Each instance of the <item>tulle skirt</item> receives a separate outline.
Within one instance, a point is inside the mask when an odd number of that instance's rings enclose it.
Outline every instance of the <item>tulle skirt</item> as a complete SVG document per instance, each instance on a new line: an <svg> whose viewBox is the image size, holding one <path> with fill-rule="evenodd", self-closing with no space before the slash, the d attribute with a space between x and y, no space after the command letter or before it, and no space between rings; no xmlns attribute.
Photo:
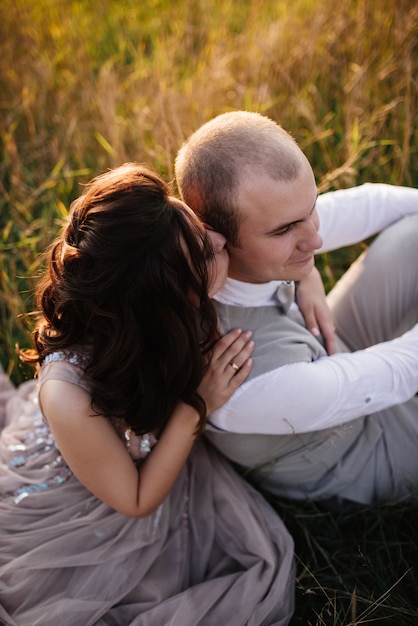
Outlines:
<svg viewBox="0 0 418 626"><path fill-rule="evenodd" d="M105 626L236 626L287 625L292 614L294 598L294 567L292 539L277 514L260 495L238 476L224 459L202 439L197 442L171 493L152 516L142 519L134 519L119 514L93 496L78 482L64 462L39 411L34 383L26 383L18 389L13 388L5 376L0 373L0 418L4 425L0 440L0 623L9 626Z"/></svg>

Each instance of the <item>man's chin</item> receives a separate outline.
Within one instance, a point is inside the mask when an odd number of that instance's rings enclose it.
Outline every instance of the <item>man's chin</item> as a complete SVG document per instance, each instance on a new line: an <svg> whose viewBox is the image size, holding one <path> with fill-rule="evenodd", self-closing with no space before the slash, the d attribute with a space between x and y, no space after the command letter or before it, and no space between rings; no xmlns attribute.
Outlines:
<svg viewBox="0 0 418 626"><path fill-rule="evenodd" d="M292 267L289 267L289 278L286 280L293 280L298 281L308 276L312 270L314 266L314 255L304 261L292 264Z"/></svg>

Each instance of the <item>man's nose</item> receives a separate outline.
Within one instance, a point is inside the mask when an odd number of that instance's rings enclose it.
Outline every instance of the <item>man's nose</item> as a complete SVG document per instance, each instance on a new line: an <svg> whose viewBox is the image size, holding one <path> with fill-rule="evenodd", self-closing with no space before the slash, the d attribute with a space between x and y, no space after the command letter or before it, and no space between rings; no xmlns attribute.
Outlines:
<svg viewBox="0 0 418 626"><path fill-rule="evenodd" d="M322 247L323 241L322 237L319 234L316 225L312 222L308 222L306 225L306 229L303 236L299 242L298 247L300 250L307 251L313 251L318 249Z"/></svg>

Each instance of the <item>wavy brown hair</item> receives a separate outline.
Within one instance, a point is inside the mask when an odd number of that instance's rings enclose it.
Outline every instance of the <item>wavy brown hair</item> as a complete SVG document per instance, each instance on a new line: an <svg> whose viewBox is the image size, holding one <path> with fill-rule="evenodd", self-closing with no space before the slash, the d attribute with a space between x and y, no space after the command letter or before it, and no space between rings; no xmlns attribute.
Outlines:
<svg viewBox="0 0 418 626"><path fill-rule="evenodd" d="M48 252L46 273L38 285L37 300L40 317L34 332L35 350L23 352L23 360L38 364L51 352L83 346L88 347L89 363L86 372L91 382L92 404L94 410L128 425L138 434L160 429L165 425L177 402L181 400L195 407L200 415L199 431L203 429L206 411L205 403L197 392L216 333L216 315L208 294L208 272L206 260L213 254L212 246L199 220L182 202L171 196L169 188L159 176L144 166L129 163L93 179L84 192L71 206L68 222Z"/></svg>

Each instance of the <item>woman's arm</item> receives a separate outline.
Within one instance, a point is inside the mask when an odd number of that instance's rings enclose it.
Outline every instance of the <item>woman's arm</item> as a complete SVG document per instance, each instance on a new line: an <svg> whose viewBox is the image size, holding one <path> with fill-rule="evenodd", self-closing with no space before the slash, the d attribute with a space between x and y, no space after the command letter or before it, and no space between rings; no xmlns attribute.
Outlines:
<svg viewBox="0 0 418 626"><path fill-rule="evenodd" d="M181 402L176 407L167 425L149 456L137 469L124 444L117 435L108 419L92 413L90 395L83 389L71 383L50 379L41 387L40 398L44 413L62 455L75 475L87 489L110 506L126 516L144 517L152 513L166 497L174 484L195 441L198 422L198 413L193 407ZM223 337L215 347L212 360L198 390L207 404L208 413L213 411L224 403L247 377L251 368L250 355L254 347L249 334L235 329ZM236 371L229 363L235 362L240 369Z"/></svg>

